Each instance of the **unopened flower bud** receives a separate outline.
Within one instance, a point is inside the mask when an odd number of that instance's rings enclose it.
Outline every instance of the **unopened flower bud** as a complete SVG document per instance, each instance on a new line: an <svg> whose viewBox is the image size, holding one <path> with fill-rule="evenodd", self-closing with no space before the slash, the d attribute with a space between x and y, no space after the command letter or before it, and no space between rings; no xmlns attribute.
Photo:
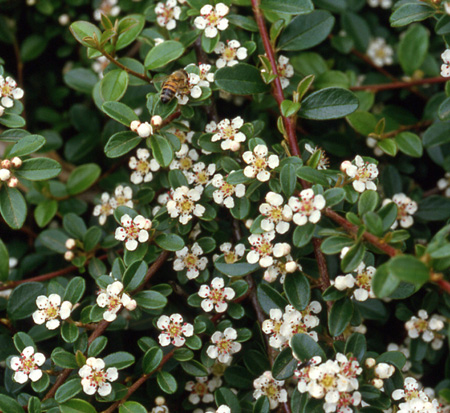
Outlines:
<svg viewBox="0 0 450 413"><path fill-rule="evenodd" d="M148 230L152 227L152 223L151 220L147 219L146 219L144 224L144 228L142 229Z"/></svg>
<svg viewBox="0 0 450 413"><path fill-rule="evenodd" d="M369 137L367 137L366 142L367 146L371 148L375 148L376 147L378 142L375 138Z"/></svg>
<svg viewBox="0 0 450 413"><path fill-rule="evenodd" d="M383 381L380 379L373 379L372 382L372 384L375 388L380 389L383 387Z"/></svg>
<svg viewBox="0 0 450 413"><path fill-rule="evenodd" d="M376 364L376 360L373 358L368 358L365 360L365 364L367 368L373 368Z"/></svg>
<svg viewBox="0 0 450 413"><path fill-rule="evenodd" d="M285 266L286 272L291 273L295 271L296 271L297 267L297 263L294 261L290 261L285 264Z"/></svg>
<svg viewBox="0 0 450 413"><path fill-rule="evenodd" d="M395 369L392 365L385 363L380 363L376 366L375 371L375 375L380 379L387 379L393 375L395 371Z"/></svg>
<svg viewBox="0 0 450 413"><path fill-rule="evenodd" d="M70 261L71 261L75 258L75 254L71 251L66 251L64 255L65 260Z"/></svg>
<svg viewBox="0 0 450 413"><path fill-rule="evenodd" d="M254 221L253 219L247 219L244 224L245 224L246 228L249 229L250 229L250 228L252 225Z"/></svg>
<svg viewBox="0 0 450 413"><path fill-rule="evenodd" d="M0 115L1 117L4 113L5 108L4 107L0 105Z"/></svg>
<svg viewBox="0 0 450 413"><path fill-rule="evenodd" d="M349 161L346 161L342 162L340 166L340 170L343 172L345 172L348 167L352 166L352 163Z"/></svg>
<svg viewBox="0 0 450 413"><path fill-rule="evenodd" d="M68 250L69 250L73 249L76 245L76 241L74 239L70 238L66 240L65 245Z"/></svg>
<svg viewBox="0 0 450 413"><path fill-rule="evenodd" d="M1 167L7 169L9 169L11 166L11 161L7 159L3 159L5 160L1 161Z"/></svg>
<svg viewBox="0 0 450 413"><path fill-rule="evenodd" d="M151 124L156 127L161 125L162 123L162 117L158 115L156 115L151 118Z"/></svg>
<svg viewBox="0 0 450 413"><path fill-rule="evenodd" d="M70 22L70 18L68 14L63 14L59 16L58 21L61 26L65 26Z"/></svg>
<svg viewBox="0 0 450 413"><path fill-rule="evenodd" d="M137 133L137 130L141 123L140 121L136 120L131 122L130 127L131 131L132 131Z"/></svg>
<svg viewBox="0 0 450 413"><path fill-rule="evenodd" d="M125 307L127 310L132 311L136 309L137 305L136 301L135 300L131 300Z"/></svg>
<svg viewBox="0 0 450 413"><path fill-rule="evenodd" d="M240 148L240 143L238 142L234 142L234 141L230 143L230 150L236 152L234 151L238 151Z"/></svg>
<svg viewBox="0 0 450 413"><path fill-rule="evenodd" d="M1 170L0 168L0 181L6 181L11 177L11 173L9 169L2 168Z"/></svg>
<svg viewBox="0 0 450 413"><path fill-rule="evenodd" d="M13 167L18 168L22 165L22 160L18 157L14 157L13 159L12 157L11 163Z"/></svg>
<svg viewBox="0 0 450 413"><path fill-rule="evenodd" d="M141 123L137 129L137 132L140 137L145 138L153 134L153 129L151 125L147 122L143 123Z"/></svg>
<svg viewBox="0 0 450 413"><path fill-rule="evenodd" d="M16 177L11 177L8 182L9 183L7 183L9 187L13 188L17 186L19 181L18 180Z"/></svg>
<svg viewBox="0 0 450 413"><path fill-rule="evenodd" d="M158 406L164 405L165 403L166 402L164 397L162 396L157 396L155 400L155 404Z"/></svg>

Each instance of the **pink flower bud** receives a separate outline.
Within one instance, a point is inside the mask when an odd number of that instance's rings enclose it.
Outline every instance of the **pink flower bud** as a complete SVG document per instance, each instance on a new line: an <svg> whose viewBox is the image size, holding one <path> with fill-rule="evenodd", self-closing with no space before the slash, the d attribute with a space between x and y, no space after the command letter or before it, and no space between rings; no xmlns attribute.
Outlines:
<svg viewBox="0 0 450 413"><path fill-rule="evenodd" d="M22 160L18 157L14 157L13 159L12 157L11 163L13 167L18 168L22 165Z"/></svg>
<svg viewBox="0 0 450 413"><path fill-rule="evenodd" d="M66 251L64 255L65 260L70 261L71 261L75 258L75 254L71 251Z"/></svg>
<svg viewBox="0 0 450 413"><path fill-rule="evenodd" d="M376 360L373 358L367 358L365 361L365 363L366 367L371 368L373 368L376 364Z"/></svg>
<svg viewBox="0 0 450 413"><path fill-rule="evenodd" d="M11 177L8 182L8 186L12 188L17 186L19 181L18 180L16 177Z"/></svg>
<svg viewBox="0 0 450 413"><path fill-rule="evenodd" d="M73 249L76 245L76 241L74 239L70 238L66 240L65 245L68 250L69 250Z"/></svg>
<svg viewBox="0 0 450 413"><path fill-rule="evenodd" d="M145 221L144 228L145 230L149 230L152 226L152 224L151 220L147 219Z"/></svg>
<svg viewBox="0 0 450 413"><path fill-rule="evenodd" d="M137 120L131 122L130 127L131 131L138 133L137 132L138 127L141 125L141 122Z"/></svg>
<svg viewBox="0 0 450 413"><path fill-rule="evenodd" d="M11 173L9 169L2 168L1 170L0 168L0 181L6 181L11 177Z"/></svg>
<svg viewBox="0 0 450 413"><path fill-rule="evenodd" d="M131 300L125 307L127 310L132 311L136 309L137 305L136 301L135 300Z"/></svg>
<svg viewBox="0 0 450 413"><path fill-rule="evenodd" d="M153 129L151 125L147 122L143 123L142 122L138 128L137 127L137 132L140 137L145 138L153 134Z"/></svg>
<svg viewBox="0 0 450 413"><path fill-rule="evenodd" d="M4 168L9 169L11 166L11 161L7 159L3 159L5 160L1 161L1 167Z"/></svg>
<svg viewBox="0 0 450 413"><path fill-rule="evenodd" d="M380 379L373 379L372 381L372 385L378 389L381 389L383 386L383 381Z"/></svg>
<svg viewBox="0 0 450 413"><path fill-rule="evenodd" d="M156 127L161 125L162 124L162 120L161 116L157 115L156 115L151 118L151 124Z"/></svg>
<svg viewBox="0 0 450 413"><path fill-rule="evenodd" d="M350 161L345 161L341 163L340 170L343 172L345 172L348 167L353 165L352 164Z"/></svg>

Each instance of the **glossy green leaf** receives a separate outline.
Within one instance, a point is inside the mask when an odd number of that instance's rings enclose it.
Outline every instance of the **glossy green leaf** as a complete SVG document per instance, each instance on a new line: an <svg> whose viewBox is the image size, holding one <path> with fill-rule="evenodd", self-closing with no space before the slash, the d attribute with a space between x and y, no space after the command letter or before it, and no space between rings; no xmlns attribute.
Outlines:
<svg viewBox="0 0 450 413"><path fill-rule="evenodd" d="M163 358L163 354L162 350L158 347L151 347L145 354L142 362L143 370L145 374L148 374L154 371L160 364Z"/></svg>
<svg viewBox="0 0 450 413"><path fill-rule="evenodd" d="M14 289L9 298L7 306L7 310L9 317L13 320L20 320L28 317L37 309L36 304L36 298L40 295L45 294L45 288L43 284L36 282L26 282L28 283L21 284Z"/></svg>
<svg viewBox="0 0 450 413"><path fill-rule="evenodd" d="M121 102L109 102L103 102L102 109L104 113L105 113L113 119L120 123L121 123L127 127L129 127L132 121L139 120L139 119L135 112L128 106ZM111 136L110 142L114 136L118 135L118 134ZM124 131L120 133L125 133ZM137 134L132 134L135 136ZM108 147L109 141L107 145ZM106 153L106 147L105 150Z"/></svg>
<svg viewBox="0 0 450 413"><path fill-rule="evenodd" d="M218 70L215 74L215 84L221 89L232 94L245 95L261 93L268 91L268 86L263 81L259 70L254 66L245 63L241 63L230 67L224 67Z"/></svg>
<svg viewBox="0 0 450 413"><path fill-rule="evenodd" d="M276 13L283 13L296 15L312 13L314 7L311 0L285 0L281 2L276 0L262 0L260 6L262 10L271 12Z"/></svg>
<svg viewBox="0 0 450 413"><path fill-rule="evenodd" d="M150 138L150 142L153 155L158 163L163 167L169 166L173 159L174 154L173 148L168 141L160 136L156 135L152 135Z"/></svg>
<svg viewBox="0 0 450 413"><path fill-rule="evenodd" d="M303 274L299 272L294 272L296 273L287 274L283 285L284 291L291 305L293 305L297 310L302 311L306 308L310 301L310 286L307 278Z"/></svg>
<svg viewBox="0 0 450 413"><path fill-rule="evenodd" d="M78 194L86 190L94 184L97 180L101 173L101 168L97 164L91 163L89 164L82 165L73 170L68 179L67 184L67 189L70 195L74 195Z"/></svg>
<svg viewBox="0 0 450 413"><path fill-rule="evenodd" d="M390 260L388 264L390 273L400 280L418 285L421 285L426 282L430 280L430 271L426 265L421 261L417 258L407 255L402 255L394 257Z"/></svg>
<svg viewBox="0 0 450 413"><path fill-rule="evenodd" d="M55 394L55 400L59 403L63 403L71 399L83 390L82 389L81 382L79 378L74 378L73 380L67 381L58 388Z"/></svg>
<svg viewBox="0 0 450 413"><path fill-rule="evenodd" d="M101 82L100 91L101 95L105 101L117 101L121 99L127 90L129 79L128 73L124 70L114 70L107 73L103 78Z"/></svg>
<svg viewBox="0 0 450 413"><path fill-rule="evenodd" d="M162 67L171 62L179 58L183 54L185 50L184 46L180 43L172 40L168 40L152 48L147 55L145 59L144 65L147 70L153 70Z"/></svg>
<svg viewBox="0 0 450 413"><path fill-rule="evenodd" d="M416 70L420 68L424 61L428 51L429 41L429 31L423 26L419 24L408 27L408 29L401 38L397 52L399 62L405 74L410 75Z"/></svg>
<svg viewBox="0 0 450 413"><path fill-rule="evenodd" d="M434 8L426 4L422 3L404 3L394 11L390 17L390 22L393 27L399 27L407 25L413 22L425 20L426 19L434 14Z"/></svg>
<svg viewBox="0 0 450 413"><path fill-rule="evenodd" d="M177 388L177 382L175 378L169 373L165 371L159 371L157 375L157 382L162 391L166 393L171 394L175 393L175 392Z"/></svg>
<svg viewBox="0 0 450 413"><path fill-rule="evenodd" d="M352 301L348 298L344 298L334 303L331 309L328 321L328 327L330 334L334 337L338 336L343 333L346 328L350 322L352 318L353 314L353 305Z"/></svg>
<svg viewBox="0 0 450 413"><path fill-rule="evenodd" d="M27 205L25 200L23 196L20 191L16 188L11 188L5 185L3 185L0 191L0 212L7 225L14 229L18 229L21 228L25 220L27 213Z"/></svg>
<svg viewBox="0 0 450 413"><path fill-rule="evenodd" d="M95 35L99 40L101 37L101 32L98 27L91 23L86 21L78 21L70 24L70 30L75 39L79 42L84 46L88 47L91 45L82 39L88 37L92 37Z"/></svg>
<svg viewBox="0 0 450 413"><path fill-rule="evenodd" d="M45 138L40 135L29 135L20 139L11 149L8 156L12 157L16 156L21 157L35 152L41 148L46 142Z"/></svg>

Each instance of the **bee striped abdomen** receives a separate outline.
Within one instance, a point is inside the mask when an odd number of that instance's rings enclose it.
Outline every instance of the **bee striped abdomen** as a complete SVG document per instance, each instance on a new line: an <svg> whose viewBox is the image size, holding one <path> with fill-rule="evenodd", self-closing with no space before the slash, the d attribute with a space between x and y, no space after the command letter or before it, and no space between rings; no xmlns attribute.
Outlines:
<svg viewBox="0 0 450 413"><path fill-rule="evenodd" d="M174 83L170 82L166 82L162 88L160 98L163 103L167 103L173 99L176 93L177 89L177 85Z"/></svg>

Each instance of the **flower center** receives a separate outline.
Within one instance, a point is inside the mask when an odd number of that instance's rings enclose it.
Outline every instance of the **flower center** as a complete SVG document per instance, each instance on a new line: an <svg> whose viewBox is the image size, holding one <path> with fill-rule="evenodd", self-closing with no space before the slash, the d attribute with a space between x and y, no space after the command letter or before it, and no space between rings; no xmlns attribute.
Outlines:
<svg viewBox="0 0 450 413"><path fill-rule="evenodd" d="M165 20L165 23L167 23L171 20L172 20L174 12L173 13L173 8L167 8L165 5L161 14L161 16L163 16Z"/></svg>
<svg viewBox="0 0 450 413"><path fill-rule="evenodd" d="M47 319L53 319L57 317L59 313L59 309L51 304L48 305L50 306L46 309L46 313Z"/></svg>
<svg viewBox="0 0 450 413"><path fill-rule="evenodd" d="M253 161L253 166L258 170L262 170L266 168L266 160L263 158L258 158L260 157L256 158L254 162Z"/></svg>
<svg viewBox="0 0 450 413"><path fill-rule="evenodd" d="M134 223L132 221L130 225L131 226L124 228L127 235L128 239L137 239L139 234L140 229L136 227Z"/></svg>
<svg viewBox="0 0 450 413"><path fill-rule="evenodd" d="M136 167L136 171L143 175L147 174L149 172L150 168L150 166L148 162L143 160L139 160L137 163Z"/></svg>
<svg viewBox="0 0 450 413"><path fill-rule="evenodd" d="M111 295L113 296L109 296L109 299L108 310L111 311L122 305L121 301L119 297L115 295Z"/></svg>
<svg viewBox="0 0 450 413"><path fill-rule="evenodd" d="M12 89L8 83L6 82L5 82L1 89L2 96L6 97L10 95L12 91Z"/></svg>
<svg viewBox="0 0 450 413"><path fill-rule="evenodd" d="M224 338L216 343L217 348L220 353L224 353L226 354L230 352L232 344L230 340Z"/></svg>
<svg viewBox="0 0 450 413"><path fill-rule="evenodd" d="M206 384L204 383L196 383L196 384L193 389L193 392L200 396L202 396L208 393L208 388Z"/></svg>
<svg viewBox="0 0 450 413"><path fill-rule="evenodd" d="M212 26L216 26L218 23L220 19L220 17L213 12L211 12L211 13L205 16L204 16L208 23L208 25Z"/></svg>
<svg viewBox="0 0 450 413"><path fill-rule="evenodd" d="M185 158L180 159L180 169L187 170L189 170L192 166L192 161L189 157L185 157Z"/></svg>
<svg viewBox="0 0 450 413"><path fill-rule="evenodd" d="M300 209L305 215L310 215L314 210L313 202L313 198L309 199L302 199L302 205Z"/></svg>
<svg viewBox="0 0 450 413"><path fill-rule="evenodd" d="M182 328L180 324L172 322L169 326L167 330L171 338L178 337L181 333Z"/></svg>
<svg viewBox="0 0 450 413"><path fill-rule="evenodd" d="M102 371L93 371L90 377L91 385L100 387L102 384L106 382L106 373Z"/></svg>
<svg viewBox="0 0 450 413"><path fill-rule="evenodd" d="M428 322L425 320L420 319L415 322L415 328L421 332L422 332L426 330L428 326Z"/></svg>
<svg viewBox="0 0 450 413"><path fill-rule="evenodd" d="M225 198L226 197L231 196L234 192L234 186L226 182L224 182L220 189L223 193Z"/></svg>
<svg viewBox="0 0 450 413"><path fill-rule="evenodd" d="M358 274L356 278L357 280L356 282L358 286L367 290L370 290L371 282L371 277L367 272L363 272L359 274Z"/></svg>
<svg viewBox="0 0 450 413"><path fill-rule="evenodd" d="M103 205L102 203L101 209L102 215L109 215L111 213L112 209L111 205L108 203L104 203Z"/></svg>
<svg viewBox="0 0 450 413"><path fill-rule="evenodd" d="M321 384L325 389L329 389L334 387L335 385L335 377L331 375L327 374L325 374L320 382Z"/></svg>
<svg viewBox="0 0 450 413"><path fill-rule="evenodd" d="M210 294L209 298L216 303L224 301L224 294L222 290L220 289L213 289L210 293Z"/></svg>
<svg viewBox="0 0 450 413"><path fill-rule="evenodd" d="M364 182L371 179L371 175L367 168L365 167L361 167L360 169L359 167L355 178L357 180L359 180Z"/></svg>
<svg viewBox="0 0 450 413"><path fill-rule="evenodd" d="M267 256L271 254L273 249L271 243L263 239L260 241L260 245L258 245L255 247L259 254L263 256Z"/></svg>
<svg viewBox="0 0 450 413"><path fill-rule="evenodd" d="M236 56L236 51L234 48L228 47L224 50L222 57L226 60L229 61L234 60L234 59Z"/></svg>
<svg viewBox="0 0 450 413"><path fill-rule="evenodd" d="M236 262L238 259L237 255L232 251L229 252L224 254L224 258L226 263L228 264L232 264Z"/></svg>
<svg viewBox="0 0 450 413"><path fill-rule="evenodd" d="M206 184L208 181L208 176L205 171L200 171L202 172L197 173L197 182L201 184Z"/></svg>
<svg viewBox="0 0 450 413"><path fill-rule="evenodd" d="M230 125L227 126L222 128L221 127L222 135L227 139L234 139L235 129Z"/></svg>
<svg viewBox="0 0 450 413"><path fill-rule="evenodd" d="M278 386L277 386L274 384L270 383L264 388L264 392L266 396L270 399L275 399L277 396L279 392Z"/></svg>
<svg viewBox="0 0 450 413"><path fill-rule="evenodd" d="M28 374L33 370L35 370L37 367L36 363L34 361L34 357L32 356L28 358L23 356L21 357L22 365L21 370Z"/></svg>
<svg viewBox="0 0 450 413"><path fill-rule="evenodd" d="M192 254L188 254L184 259L185 266L189 268L195 268L198 262L198 257L191 253Z"/></svg>
<svg viewBox="0 0 450 413"><path fill-rule="evenodd" d="M273 207L271 211L270 211L268 215L272 220L276 222L282 220L282 211L281 207Z"/></svg>
<svg viewBox="0 0 450 413"><path fill-rule="evenodd" d="M117 196L115 197L117 204L117 206L120 206L125 205L128 200L123 196Z"/></svg>
<svg viewBox="0 0 450 413"><path fill-rule="evenodd" d="M182 211L185 212L190 212L193 208L193 202L187 199L184 199L186 200L180 202L179 204Z"/></svg>

